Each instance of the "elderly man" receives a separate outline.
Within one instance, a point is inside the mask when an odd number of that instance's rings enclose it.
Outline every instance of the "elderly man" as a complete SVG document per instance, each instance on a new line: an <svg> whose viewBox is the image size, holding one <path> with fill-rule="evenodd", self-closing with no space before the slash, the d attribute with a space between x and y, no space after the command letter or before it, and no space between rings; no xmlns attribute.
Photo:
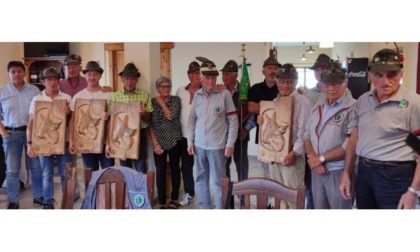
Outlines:
<svg viewBox="0 0 420 252"><path fill-rule="evenodd" d="M312 190L315 209L350 209L353 202L342 199L339 190L339 185L344 166L344 161L345 151L348 139L356 122L354 118L354 109L356 102L352 97L345 92L347 84L346 79L346 74L338 62L330 62L330 66L325 66L321 78L320 87L326 97L322 102L318 102L312 109L306 128L304 136L304 143L305 149L308 159L307 163L312 171Z"/></svg>
<svg viewBox="0 0 420 252"><path fill-rule="evenodd" d="M194 178L193 175L194 157L190 155L187 150L188 146L187 139L188 133L188 129L189 117L192 105L193 98L195 93L201 88L200 69L200 65L196 61L192 61L188 67L187 73L189 81L190 81L188 85L180 87L175 94L181 99L181 112L180 119L182 134L181 145L182 143L181 158L181 169L184 188L185 194L181 198L179 203L181 206L185 206L189 204L194 200L195 192Z"/></svg>
<svg viewBox="0 0 420 252"><path fill-rule="evenodd" d="M237 79L238 75L238 67L237 63L233 60L229 60L221 70L222 74L222 79L224 84L229 92L230 92L238 114L238 120L241 115L239 112L242 108L242 118L243 116L242 124L242 128L239 124L238 137L235 143L233 158L236 166L236 170L238 175L238 181L240 181L248 178L248 170L249 166L248 155L248 150L249 132L252 128L252 124L247 124L247 121L251 119L254 120L254 118L247 117L247 109L246 104L243 108L239 106L239 92L240 84ZM228 157L226 165L226 175L230 178L230 165L232 161L232 157Z"/></svg>
<svg viewBox="0 0 420 252"><path fill-rule="evenodd" d="M200 68L202 87L194 96L189 121L188 149L189 155L194 155L197 170L196 187L199 204L200 209L210 209L212 205L210 194L209 177L210 172L214 182L215 194L214 202L217 209L221 209L223 205L222 200L222 189L221 182L222 178L225 174L226 158L233 156L235 142L238 134L238 120L235 107L230 94L228 90L218 91L216 88L216 81L219 74L214 63L212 61L202 58L203 63Z"/></svg>
<svg viewBox="0 0 420 252"><path fill-rule="evenodd" d="M128 167L133 168L139 172L146 173L147 171L146 161L147 157L147 139L146 141L148 124L150 120L150 114L153 110L150 95L147 91L136 87L137 84L141 75L137 67L132 63L128 63L124 68L122 72L119 73L124 84L123 90L114 93L111 99L110 107L113 102L125 102L136 101L140 103L139 110L141 121L140 139L139 158L137 159L132 159L120 160L120 165ZM109 156L109 146L107 144L106 150L108 158Z"/></svg>
<svg viewBox="0 0 420 252"><path fill-rule="evenodd" d="M276 78L276 82L279 92L279 96L293 96L294 98L293 124L292 135L292 141L293 149L285 156L283 163L275 163L269 164L271 178L280 182L287 186L296 188L304 183L305 159L304 155L305 153L303 143L303 136L308 117L309 117L310 105L310 101L305 97L297 92L296 87L298 80L298 74L295 68L292 64L284 64L277 73ZM263 118L259 116L258 121L259 124L263 123ZM285 207L295 208L295 205L290 205Z"/></svg>
<svg viewBox="0 0 420 252"><path fill-rule="evenodd" d="M356 204L359 209L379 209L414 208L420 187L420 170L416 168L416 163L412 154L412 149L404 142L409 133L420 128L420 96L408 90L400 84L403 74L403 66L398 52L390 49L382 49L374 55L369 68L369 75L375 89L362 95L357 101L355 111L357 123L347 145L345 160L345 167L340 186L340 192L345 199L350 201L352 197L352 176L356 153L359 157L359 161L355 184Z"/></svg>
<svg viewBox="0 0 420 252"><path fill-rule="evenodd" d="M39 89L35 86L25 83L24 79L25 73L25 67L23 63L19 61L10 61L7 66L7 71L10 81L10 83L0 88L0 133L3 138L3 145L7 167L6 175L8 194L8 209L19 209L19 174L21 167L21 160L22 152L25 147L26 154L27 144L26 130L29 118L28 112L32 98L39 94ZM42 171L39 158L31 158L26 155L26 163L28 166L31 174L33 197L33 204L42 205Z"/></svg>

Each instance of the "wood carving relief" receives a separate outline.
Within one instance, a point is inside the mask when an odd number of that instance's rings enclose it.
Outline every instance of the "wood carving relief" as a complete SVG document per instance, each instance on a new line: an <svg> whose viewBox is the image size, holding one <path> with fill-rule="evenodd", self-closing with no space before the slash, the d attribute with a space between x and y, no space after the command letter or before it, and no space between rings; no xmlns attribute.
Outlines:
<svg viewBox="0 0 420 252"><path fill-rule="evenodd" d="M112 103L112 110L110 120L110 129L108 133L111 157L122 159L138 159L140 138L140 117L139 110L140 102L130 102L128 103Z"/></svg>
<svg viewBox="0 0 420 252"><path fill-rule="evenodd" d="M259 142L259 151L258 158L264 162L273 162L282 163L285 157L291 150L292 145L293 115L293 97L280 97L275 101L261 101L260 117L263 116L264 122L260 129Z"/></svg>
<svg viewBox="0 0 420 252"><path fill-rule="evenodd" d="M35 106L34 121L32 137L33 147L33 151L38 155L48 156L58 154L64 154L65 152L66 119L65 109L67 104L67 100L54 100L53 102L41 101L36 101Z"/></svg>
<svg viewBox="0 0 420 252"><path fill-rule="evenodd" d="M75 115L74 126L74 147L75 151L82 153L102 153L103 147L104 126L105 122L101 119L106 110L106 100L102 99L77 99L75 103L75 107L74 111Z"/></svg>

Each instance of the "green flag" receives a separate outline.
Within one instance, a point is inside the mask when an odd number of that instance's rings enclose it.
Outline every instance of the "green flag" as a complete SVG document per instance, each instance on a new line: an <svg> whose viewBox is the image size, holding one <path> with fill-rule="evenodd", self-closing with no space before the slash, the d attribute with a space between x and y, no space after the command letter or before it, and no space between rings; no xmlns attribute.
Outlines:
<svg viewBox="0 0 420 252"><path fill-rule="evenodd" d="M250 82L247 65L246 60L247 59L243 56L242 72L241 83L240 81L239 100L239 104L245 104L248 98L248 93L250 86Z"/></svg>

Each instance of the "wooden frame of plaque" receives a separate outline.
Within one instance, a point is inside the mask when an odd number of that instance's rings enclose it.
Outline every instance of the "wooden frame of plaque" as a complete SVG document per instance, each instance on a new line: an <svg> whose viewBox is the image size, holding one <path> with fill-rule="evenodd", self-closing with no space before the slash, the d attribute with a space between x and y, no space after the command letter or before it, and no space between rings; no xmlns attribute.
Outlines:
<svg viewBox="0 0 420 252"><path fill-rule="evenodd" d="M105 111L106 113L106 107L107 101L104 99L82 99L78 98L75 102L74 115L74 127L73 131L74 151L81 153L102 153L103 151L104 136L105 122L101 119Z"/></svg>
<svg viewBox="0 0 420 252"><path fill-rule="evenodd" d="M109 124L108 137L108 141L110 148L110 156L114 158L123 159L139 159L140 137L140 115L139 110L140 102L133 102L123 103L117 102L112 104L112 109Z"/></svg>
<svg viewBox="0 0 420 252"><path fill-rule="evenodd" d="M294 97L290 96L285 97L280 97L275 100L277 101L261 101L260 116L262 116L264 121L263 125L260 126L259 137L259 144L258 159L264 162L272 163L270 162L283 163L285 156L292 150L293 125Z"/></svg>
<svg viewBox="0 0 420 252"><path fill-rule="evenodd" d="M67 104L67 100L54 100L53 102L43 101L35 101L35 109L33 121L32 144L34 154L45 156L65 154L65 144L66 128L67 116L65 112Z"/></svg>

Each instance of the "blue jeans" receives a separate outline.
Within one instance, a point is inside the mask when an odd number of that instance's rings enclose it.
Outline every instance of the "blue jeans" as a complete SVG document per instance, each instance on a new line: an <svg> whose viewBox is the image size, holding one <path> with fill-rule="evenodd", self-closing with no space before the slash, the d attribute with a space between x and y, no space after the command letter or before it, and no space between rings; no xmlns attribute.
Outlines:
<svg viewBox="0 0 420 252"><path fill-rule="evenodd" d="M19 180L19 175L21 167L21 163L22 151L25 150L25 154L26 164L30 171L31 177L33 196L34 199L40 199L42 196L42 171L39 158L38 157L32 158L26 155L27 149L27 145L26 131L8 131L10 136L7 138L3 138L3 146L5 154L7 167L6 174L8 197L8 202L18 203L19 199L19 191L20 187Z"/></svg>
<svg viewBox="0 0 420 252"><path fill-rule="evenodd" d="M210 174L211 174L214 184L214 195L215 205L216 209L223 209L224 207L222 203L222 188L221 181L226 171L226 161L227 159L224 154L225 149L217 150L206 150L195 146L195 162L197 171L196 184L196 188L199 204L200 209L211 209L212 205L210 191L210 184L209 186Z"/></svg>
<svg viewBox="0 0 420 252"><path fill-rule="evenodd" d="M41 165L43 170L42 178L43 194L43 204L54 204L54 184L53 180L54 172L54 156L57 160L58 166L58 170L60 175L62 192L64 191L65 179L65 171L66 163L71 162L71 157L68 148L66 148L66 153L62 155L40 156Z"/></svg>
<svg viewBox="0 0 420 252"><path fill-rule="evenodd" d="M94 171L100 170L99 169L99 163L102 169L114 166L116 161L112 158L107 158L105 154L103 153L98 154L94 153L89 153L87 154L82 154L83 163L85 168L90 168Z"/></svg>
<svg viewBox="0 0 420 252"><path fill-rule="evenodd" d="M147 173L147 164L146 166L147 150L146 129L141 129L140 132L140 141L139 154L139 158L136 160L132 159L120 160L120 165L125 167L134 168L136 171L141 172L145 174Z"/></svg>
<svg viewBox="0 0 420 252"><path fill-rule="evenodd" d="M361 157L359 160L358 168L355 185L356 203L358 209L397 209L398 204L401 197L407 190L411 183L414 175L416 164L414 161L410 163L400 164L396 166L382 165L374 166L368 162L367 162Z"/></svg>

